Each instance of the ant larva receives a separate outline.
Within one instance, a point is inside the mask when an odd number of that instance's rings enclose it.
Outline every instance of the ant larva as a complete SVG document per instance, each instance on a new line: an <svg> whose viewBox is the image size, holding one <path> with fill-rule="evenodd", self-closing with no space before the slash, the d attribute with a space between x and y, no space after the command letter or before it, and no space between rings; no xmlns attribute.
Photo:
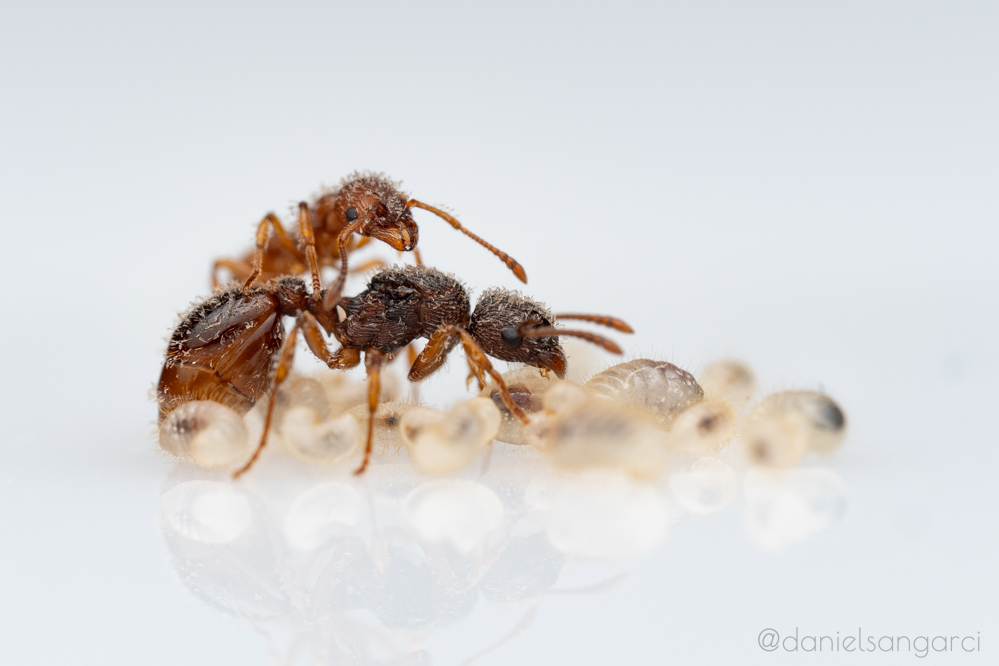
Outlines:
<svg viewBox="0 0 999 666"><path fill-rule="evenodd" d="M845 437L846 419L842 409L827 395L814 391L787 391L773 394L754 407L741 425L740 432L747 456L755 464L774 467L786 467L796 464L808 450L829 454L840 445Z"/></svg>
<svg viewBox="0 0 999 666"><path fill-rule="evenodd" d="M618 354L622 351L613 341L590 332L557 328L558 318L539 303L507 290L491 289L482 294L473 312L467 291L456 278L423 265L384 269L372 277L366 290L354 297L343 297L336 306L332 332L341 345L328 364L333 369L343 369L358 366L363 352L369 383L368 398L369 412L374 413L378 403L381 368L385 361L418 338L426 338L428 343L412 364L408 377L412 381L420 381L438 370L459 342L463 345L472 374L483 387L487 373L498 386L502 401L509 411L526 424L528 418L510 395L501 375L495 371L488 357L530 365L563 378L566 368L565 356L559 344L559 336L576 336ZM624 322L610 317L572 314L561 318L586 320L627 332L632 331ZM372 424L370 420L363 461L355 473L363 473L371 454Z"/></svg>
<svg viewBox="0 0 999 666"><path fill-rule="evenodd" d="M348 273L348 253L375 238L401 252L415 250L420 232L412 215L412 208L419 208L433 213L493 253L523 282L527 282L525 270L516 260L468 230L454 216L411 197L399 190L399 184L379 174L354 173L342 181L339 186L321 194L310 204L299 203L299 227L309 226L314 229L314 243L306 243L303 236L286 233L277 216L269 212L257 227L255 249L240 259L219 259L213 264L212 275L213 286L218 283L217 274L219 269L225 269L248 287L257 279L269 280L286 275L299 275L305 273L314 257L320 267L333 267L339 262L339 275L326 293L325 305L330 308L339 299ZM353 233L365 238L351 249L348 244ZM368 262L369 269L381 262ZM319 284L313 284L314 290L318 292Z"/></svg>
<svg viewBox="0 0 999 666"><path fill-rule="evenodd" d="M319 358L328 363L331 357L319 326L329 332L332 327L332 315L322 306L322 291L316 287L310 294L304 282L296 277L285 276L260 286L234 286L216 293L190 310L172 334L157 389L160 446L165 450L208 466L232 464L245 455L246 431L242 418L260 398L270 392L261 441L247 462L235 474L235 478L249 469L265 445L279 386L288 374L293 358L298 331L302 330L309 349ZM310 227L303 221L299 229L308 249L307 255L314 285L319 285L319 274ZM282 322L285 316L296 317L295 324L286 338Z"/></svg>

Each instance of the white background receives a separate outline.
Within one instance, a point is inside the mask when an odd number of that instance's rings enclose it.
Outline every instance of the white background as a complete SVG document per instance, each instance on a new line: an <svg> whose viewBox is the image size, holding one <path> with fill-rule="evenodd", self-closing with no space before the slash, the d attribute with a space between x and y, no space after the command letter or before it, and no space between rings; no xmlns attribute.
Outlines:
<svg viewBox="0 0 999 666"><path fill-rule="evenodd" d="M765 390L822 387L844 404L851 436L833 464L852 493L849 513L839 525L778 555L759 552L743 533L738 505L708 520L681 524L655 553L631 562L628 581L599 597L545 599L531 627L481 663L750 663L819 657L762 654L755 642L762 628L966 635L981 632L982 654L929 655L937 663L987 663L999 642L996 415L996 310L999 183L999 11L992 3L655 3L332 3L5 3L0 11L0 212L3 216L4 377L0 395L0 655L5 663L268 664L263 641L248 625L223 617L184 592L170 567L158 521L158 495L171 462L155 451L149 395L176 312L206 293L210 260L246 249L262 213L287 207L356 169L384 170L420 199L449 206L467 226L518 259L529 272L528 291L558 309L609 312L626 318L636 329L628 353L660 356L695 371L713 359L734 354L753 365ZM431 215L418 213L424 258L474 287L517 286L503 266ZM433 663L453 663L483 647L480 618L432 649ZM431 386L445 396L463 381L455 372Z"/></svg>

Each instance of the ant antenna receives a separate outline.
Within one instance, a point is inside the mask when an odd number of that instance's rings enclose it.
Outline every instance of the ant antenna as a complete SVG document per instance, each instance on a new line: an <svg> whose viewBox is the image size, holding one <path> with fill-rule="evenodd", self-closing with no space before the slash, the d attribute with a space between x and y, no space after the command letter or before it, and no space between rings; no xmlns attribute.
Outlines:
<svg viewBox="0 0 999 666"><path fill-rule="evenodd" d="M614 317L599 315L569 313L571 314L556 314L555 318L559 320L581 320L612 328L623 333L633 333L634 331L627 323L620 319Z"/></svg>
<svg viewBox="0 0 999 666"><path fill-rule="evenodd" d="M601 347L609 352L616 354L623 354L623 351L613 340L587 331L555 328L556 327L541 326L529 328L521 333L522 337L529 338L552 337L560 337L564 336L577 337Z"/></svg>
<svg viewBox="0 0 999 666"><path fill-rule="evenodd" d="M463 227L457 219L445 212L439 209L414 199L409 199L406 204L407 209L415 207L423 209L433 213L448 222L454 228L460 231L487 249L503 261L507 267L511 270L520 281L526 284L527 280L526 273L521 265L516 260L478 236Z"/></svg>

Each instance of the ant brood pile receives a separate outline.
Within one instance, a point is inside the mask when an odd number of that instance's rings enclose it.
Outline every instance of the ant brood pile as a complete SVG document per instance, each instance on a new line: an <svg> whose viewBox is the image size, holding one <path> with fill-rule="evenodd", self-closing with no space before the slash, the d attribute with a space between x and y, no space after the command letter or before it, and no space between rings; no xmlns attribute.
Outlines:
<svg viewBox="0 0 999 666"><path fill-rule="evenodd" d="M637 359L615 365L580 383L565 380L568 360L560 338L575 337L619 355L622 350L613 340L589 331L562 328L562 320L580 320L630 334L631 328L620 319L599 314L553 314L544 304L507 289L487 289L474 305L464 285L450 274L423 265L385 268L372 275L365 289L354 297L342 296L351 234L377 238L400 250L414 249L418 233L409 209L429 209L464 231L454 218L399 193L396 186L383 178L365 175L351 177L337 189L299 208L298 235L291 239L272 214L260 222L253 259L221 260L215 264L246 280L221 289L185 314L170 340L157 391L160 448L203 466L234 468L237 477L254 465L273 428L290 454L311 464L359 463L357 475L366 469L374 449L407 449L414 467L434 476L457 472L485 452L493 439L537 449L556 467L564 470L613 469L641 478L655 478L671 463L739 448L751 464L773 467L793 466L809 451L827 453L840 446L846 429L843 412L829 397L809 390L772 394L741 417L753 394L753 374L742 364L727 361L707 367L700 381L670 362ZM481 394L445 412L398 400L398 385L382 369L402 351L409 349L408 379L415 383L435 373L459 344ZM313 378L290 375L299 332L312 353L331 370ZM251 436L243 417L266 395L260 439ZM323 288L320 270L339 261L341 270L331 287ZM366 385L349 380L342 372L363 362L367 373ZM472 234L468 234L499 256L523 280L521 265ZM502 375L490 359L516 364ZM417 354L411 344L422 337L427 345ZM336 352L327 347L327 335L340 343ZM311 273L311 290L298 275ZM295 319L286 335L283 317Z"/></svg>

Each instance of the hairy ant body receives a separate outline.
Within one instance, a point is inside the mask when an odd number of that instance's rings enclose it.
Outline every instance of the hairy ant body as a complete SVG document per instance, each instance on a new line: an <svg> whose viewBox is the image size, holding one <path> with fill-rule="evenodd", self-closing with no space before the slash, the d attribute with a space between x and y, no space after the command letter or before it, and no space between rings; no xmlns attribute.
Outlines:
<svg viewBox="0 0 999 666"><path fill-rule="evenodd" d="M298 331L302 329L310 351L328 364L332 359L319 326L329 333L333 328L331 312L323 306L314 241L307 218L302 217L299 232L307 248L306 257L312 275L313 289L310 294L301 278L284 276L260 286L252 286L255 274L242 286L232 286L216 293L190 310L172 334L157 389L162 446L164 435L164 422L172 412L192 401L209 401L223 405L241 415L247 413L260 398L271 391L261 441L249 461L235 473L236 478L249 469L265 445L278 387L287 375L292 363ZM210 426L203 415L192 414L179 416L166 426L166 437L194 438L199 430ZM285 316L296 317L296 323L286 338L282 322Z"/></svg>
<svg viewBox="0 0 999 666"><path fill-rule="evenodd" d="M500 374L494 370L488 357L527 364L563 377L566 370L565 355L558 341L559 336L579 337L620 355L621 350L613 341L589 332L557 328L557 318L544 305L507 290L491 289L484 293L472 312L467 291L457 279L438 270L422 266L384 269L372 277L366 290L352 298L343 296L336 305L331 331L342 346L332 357L331 368L349 368L359 365L363 351L369 384L368 395L369 421L364 459L355 474L364 472L370 457L373 432L373 415L377 407L380 390L380 370L385 361L417 338L426 338L429 342L413 363L408 376L411 381L419 381L437 371L460 341L464 348L471 372L483 386L488 373L498 386L503 403L510 412L527 424L528 418L511 396ZM572 314L560 318L585 320L611 327L623 332L631 332L631 328L621 320L605 316Z"/></svg>
<svg viewBox="0 0 999 666"><path fill-rule="evenodd" d="M318 196L312 204L299 203L299 226L306 224L314 228L314 241L310 247L301 236L287 233L276 216L271 212L259 223L256 235L256 248L240 259L220 259L214 263L212 273L213 285L218 284L217 273L220 268L228 270L235 278L250 286L256 278L268 280L285 275L300 275L309 268L308 248L313 247L319 267L331 267L340 264L338 277L326 293L326 307L334 305L340 297L348 272L348 253L374 238L401 252L414 250L417 246L419 230L412 216L412 208L420 208L433 213L483 246L502 260L522 282L526 282L526 272L516 260L463 227L454 217L439 209L412 198L399 190L398 184L378 174L354 173L342 181L339 186ZM354 233L365 238L351 249L348 241Z"/></svg>

